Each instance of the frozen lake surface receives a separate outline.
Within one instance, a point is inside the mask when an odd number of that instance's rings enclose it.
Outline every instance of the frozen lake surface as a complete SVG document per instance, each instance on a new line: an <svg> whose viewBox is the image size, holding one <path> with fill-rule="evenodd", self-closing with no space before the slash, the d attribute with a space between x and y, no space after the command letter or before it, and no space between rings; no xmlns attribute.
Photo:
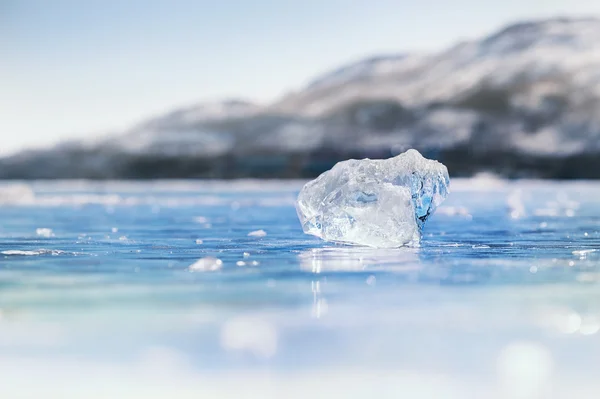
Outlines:
<svg viewBox="0 0 600 399"><path fill-rule="evenodd" d="M237 181L103 182L0 183L0 374L0 397L92 397L329 398L333 397L426 398L596 398L600 384L600 182L505 181L486 177L452 180L449 197L426 224L421 247L384 250L333 245L302 233L293 204L302 182Z"/></svg>

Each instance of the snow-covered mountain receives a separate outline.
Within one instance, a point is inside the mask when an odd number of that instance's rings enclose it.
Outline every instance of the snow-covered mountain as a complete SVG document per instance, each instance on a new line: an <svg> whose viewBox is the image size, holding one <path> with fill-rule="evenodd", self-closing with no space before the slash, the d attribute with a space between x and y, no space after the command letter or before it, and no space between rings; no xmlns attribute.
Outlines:
<svg viewBox="0 0 600 399"><path fill-rule="evenodd" d="M283 99L274 105L275 109L312 116L324 115L347 103L360 99L393 99L406 106L421 106L433 103L457 101L482 88L509 88L524 84L529 85L564 79L575 88L593 89L596 94L600 81L600 22L596 19L555 19L538 22L529 22L512 25L488 37L478 40L459 44L439 54L394 56L374 58L341 68L338 72L316 80L317 84ZM554 87L555 92L561 87Z"/></svg>
<svg viewBox="0 0 600 399"><path fill-rule="evenodd" d="M405 54L377 56L346 65L315 79L304 88L264 107L238 100L201 104L151 119L92 149L77 145L61 146L53 152L26 153L0 161L0 176L10 177L91 177L312 176L339 160L350 157L387 157L411 146L446 163L453 174L462 175L488 170L511 176L530 175L553 177L600 177L600 19L553 19L513 24L483 39L461 43L437 54ZM44 159L49 168L29 168L30 163Z"/></svg>
<svg viewBox="0 0 600 399"><path fill-rule="evenodd" d="M122 151L137 153L156 153L173 156L182 156L193 155L212 156L226 154L235 143L232 137L203 127L213 124L226 123L236 120L249 119L259 114L262 108L258 105L246 101L234 99L197 104L193 106L175 110L165 115L148 120L134 127L120 136L113 144Z"/></svg>

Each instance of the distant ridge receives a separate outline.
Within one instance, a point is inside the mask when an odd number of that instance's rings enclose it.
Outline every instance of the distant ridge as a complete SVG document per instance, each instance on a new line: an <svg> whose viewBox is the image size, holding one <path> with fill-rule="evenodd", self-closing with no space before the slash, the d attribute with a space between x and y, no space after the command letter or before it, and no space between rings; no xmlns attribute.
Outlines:
<svg viewBox="0 0 600 399"><path fill-rule="evenodd" d="M430 54L397 54L374 56L345 65L312 80L306 87L267 105L258 105L243 100L231 99L181 108L139 124L120 135L92 146L73 143L45 151L30 151L0 160L0 178L67 178L310 177L319 174L341 159L367 157L388 157L408 148L414 148L445 163L453 176L464 176L488 170L507 177L600 178L600 20L593 18L555 18L515 23L481 39L460 43L441 52Z"/></svg>

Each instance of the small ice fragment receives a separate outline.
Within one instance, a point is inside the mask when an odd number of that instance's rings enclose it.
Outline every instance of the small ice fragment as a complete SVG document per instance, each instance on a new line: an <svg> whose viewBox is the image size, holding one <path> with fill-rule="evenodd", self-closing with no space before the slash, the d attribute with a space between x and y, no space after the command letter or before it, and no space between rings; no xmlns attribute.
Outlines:
<svg viewBox="0 0 600 399"><path fill-rule="evenodd" d="M8 250L0 252L2 255L13 256L27 256L48 255L57 256L66 254L77 255L77 253L67 253L63 251L59 250L40 249L32 251L22 250Z"/></svg>
<svg viewBox="0 0 600 399"><path fill-rule="evenodd" d="M49 238L54 236L53 230L48 228L38 228L37 227L36 232L37 235L42 237Z"/></svg>
<svg viewBox="0 0 600 399"><path fill-rule="evenodd" d="M11 256L32 256L39 255L42 253L39 251L32 251L12 250L7 250L0 252L4 255Z"/></svg>
<svg viewBox="0 0 600 399"><path fill-rule="evenodd" d="M199 217L195 217L194 220L196 223L205 224L203 223L208 223L208 218L201 216L197 216Z"/></svg>
<svg viewBox="0 0 600 399"><path fill-rule="evenodd" d="M296 208L304 232L321 238L327 241L363 245L382 248L390 248L408 245L419 245L422 228L429 217L448 195L449 178L447 168L439 162L426 159L416 150L409 151L387 160L349 160L337 163L334 167L303 187L297 199Z"/></svg>
<svg viewBox="0 0 600 399"><path fill-rule="evenodd" d="M217 258L211 257L206 257L199 260L190 266L189 267L189 272L197 272L216 271L221 269L223 264L221 260Z"/></svg>
<svg viewBox="0 0 600 399"><path fill-rule="evenodd" d="M258 266L259 264L259 262L255 260L251 262L251 265L254 266Z"/></svg>
<svg viewBox="0 0 600 399"><path fill-rule="evenodd" d="M246 252L244 252L243 255L244 258L248 258L250 257L250 253Z"/></svg>
<svg viewBox="0 0 600 399"><path fill-rule="evenodd" d="M246 262L244 261L238 261L237 260L236 265L242 267L240 266L245 266L246 264Z"/></svg>
<svg viewBox="0 0 600 399"><path fill-rule="evenodd" d="M251 231L253 232L248 233L248 236L253 237L263 237L267 235L267 234L264 230L260 229L262 230Z"/></svg>
<svg viewBox="0 0 600 399"><path fill-rule="evenodd" d="M125 236L122 236L118 238L120 239L118 240L122 241L126 241L129 239Z"/></svg>
<svg viewBox="0 0 600 399"><path fill-rule="evenodd" d="M203 240L201 239L196 239L195 243L198 244L203 244Z"/></svg>
<svg viewBox="0 0 600 399"><path fill-rule="evenodd" d="M374 275L370 275L366 280L367 285L374 286L376 283L376 277Z"/></svg>
<svg viewBox="0 0 600 399"><path fill-rule="evenodd" d="M120 230L116 227L112 227L111 231L112 233L116 233Z"/></svg>

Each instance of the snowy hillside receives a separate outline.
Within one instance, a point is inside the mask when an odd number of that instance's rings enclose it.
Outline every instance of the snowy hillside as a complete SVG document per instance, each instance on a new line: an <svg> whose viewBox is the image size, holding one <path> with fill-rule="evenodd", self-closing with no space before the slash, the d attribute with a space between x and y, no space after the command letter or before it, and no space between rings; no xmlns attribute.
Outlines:
<svg viewBox="0 0 600 399"><path fill-rule="evenodd" d="M304 88L264 107L237 100L198 105L153 118L94 148L75 145L57 147L56 151L27 153L0 161L0 177L289 177L312 176L331 166L336 161L350 157L387 157L411 147L444 161L453 175L469 175L486 169L509 176L578 177L600 177L600 19L552 19L515 24L480 40L462 43L437 54L404 54L373 57L343 66L315 79ZM43 163L47 168L31 167L34 162Z"/></svg>
<svg viewBox="0 0 600 399"><path fill-rule="evenodd" d="M550 90L558 91L561 83L577 89L585 88L597 95L600 83L600 21L595 19L557 19L539 22L531 22L516 24L488 37L477 41L462 43L439 54L382 57L355 64L342 69L354 72L349 79L342 79L336 74L319 79L317 84L283 99L274 105L274 109L314 116L324 115L342 105L358 99L381 98L393 99L407 106L420 106L438 102L449 102L457 100L483 87L494 88L541 84L545 86L547 81L557 81L553 88L544 87L543 93L532 93L542 97Z"/></svg>

